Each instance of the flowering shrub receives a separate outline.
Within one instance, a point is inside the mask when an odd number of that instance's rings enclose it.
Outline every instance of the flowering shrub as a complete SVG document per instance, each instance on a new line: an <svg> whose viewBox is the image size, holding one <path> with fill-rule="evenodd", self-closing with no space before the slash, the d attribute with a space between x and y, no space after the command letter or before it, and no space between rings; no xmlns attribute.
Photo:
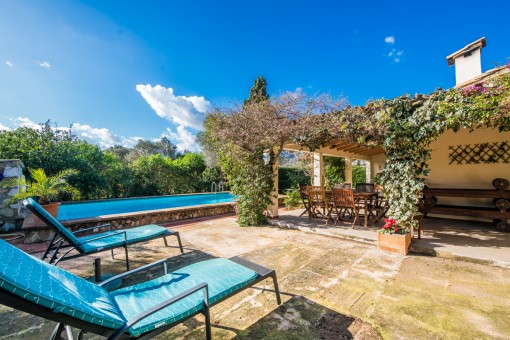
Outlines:
<svg viewBox="0 0 510 340"><path fill-rule="evenodd" d="M394 219L385 218L385 223L380 231L380 233L394 234L406 234L410 232L405 228L397 224L397 221Z"/></svg>

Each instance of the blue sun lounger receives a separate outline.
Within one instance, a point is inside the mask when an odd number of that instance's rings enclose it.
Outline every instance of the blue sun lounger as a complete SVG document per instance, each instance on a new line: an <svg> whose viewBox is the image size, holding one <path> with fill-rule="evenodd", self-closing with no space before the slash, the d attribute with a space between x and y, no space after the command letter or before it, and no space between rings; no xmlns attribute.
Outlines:
<svg viewBox="0 0 510 340"><path fill-rule="evenodd" d="M129 267L128 245L134 244L147 241L158 238L163 238L166 246L168 246L166 236L176 236L181 253L183 253L183 249L179 233L157 225L148 225L127 229L123 229L111 230L111 226L107 225L97 226L80 230L73 232L70 231L31 198L29 198L22 203L47 225L55 229L55 234L43 256L42 261L48 259L49 263L56 265L61 261L67 260L104 251L111 250L112 254L114 249L123 247L125 251L127 271ZM76 234L99 229L109 226L109 231L101 233L97 233L77 238ZM77 250L78 254L69 255L73 250Z"/></svg>
<svg viewBox="0 0 510 340"><path fill-rule="evenodd" d="M281 303L275 271L237 257L231 259L217 258L195 263L170 273L167 272L167 260L159 261L119 275L96 285L57 267L35 258L0 239L0 303L9 307L58 322L50 339L60 339L64 332L72 335L71 326L80 329L78 339L82 339L84 333L88 332L114 339L151 338L200 313L204 314L206 322L206 338L211 340L210 307L267 278L272 278L278 304ZM164 275L149 281L111 291L105 289L110 282L121 280L133 275L142 276L141 272L156 266L164 267Z"/></svg>

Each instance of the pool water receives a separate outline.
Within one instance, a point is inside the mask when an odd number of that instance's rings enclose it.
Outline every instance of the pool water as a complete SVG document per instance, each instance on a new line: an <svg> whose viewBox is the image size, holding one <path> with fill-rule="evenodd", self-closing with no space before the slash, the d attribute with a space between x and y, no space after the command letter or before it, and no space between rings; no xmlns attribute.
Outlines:
<svg viewBox="0 0 510 340"><path fill-rule="evenodd" d="M202 205L234 202L234 196L229 193L214 193L210 194L198 194L180 195L139 198L117 199L87 202L65 203L61 205L58 212L57 219L62 220L67 220L96 217L115 214L127 213L163 209Z"/></svg>

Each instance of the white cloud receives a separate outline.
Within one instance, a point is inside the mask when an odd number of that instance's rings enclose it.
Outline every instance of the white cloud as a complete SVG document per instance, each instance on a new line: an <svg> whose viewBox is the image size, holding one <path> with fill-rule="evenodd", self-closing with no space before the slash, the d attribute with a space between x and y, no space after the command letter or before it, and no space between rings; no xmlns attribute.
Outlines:
<svg viewBox="0 0 510 340"><path fill-rule="evenodd" d="M107 148L116 145L120 145L128 147L133 146L142 137L125 137L114 134L109 129L105 128L95 128L91 126L86 124L74 123L71 129L73 134L74 134L79 138L84 140L90 143L97 144L102 148Z"/></svg>
<svg viewBox="0 0 510 340"><path fill-rule="evenodd" d="M7 130L5 131L9 131L11 130L10 128L6 126L1 123L0 124L0 131L4 131Z"/></svg>
<svg viewBox="0 0 510 340"><path fill-rule="evenodd" d="M395 37L393 36L388 36L386 37L385 37L384 41L386 42L384 43L393 44L395 43Z"/></svg>
<svg viewBox="0 0 510 340"><path fill-rule="evenodd" d="M401 60L400 56L402 56L404 52L403 50L398 50L394 48L393 48L386 54L382 54L385 56L392 59L394 63L399 63Z"/></svg>
<svg viewBox="0 0 510 340"><path fill-rule="evenodd" d="M73 134L77 136L78 138L86 141L92 144L96 144L102 148L107 148L116 145L120 145L128 147L133 146L142 137L124 137L115 134L106 128L96 128L86 124L74 123L71 129ZM11 120L16 127L22 126L31 128L39 131L42 127L38 124L25 117L18 117ZM69 127L55 127L56 130L69 130ZM0 131L3 127L0 123Z"/></svg>
<svg viewBox="0 0 510 340"><path fill-rule="evenodd" d="M175 96L172 88L166 88L159 85L154 86L148 85L144 85L138 84L136 89L142 96L156 113L162 118L167 119L176 124L184 127L188 127L199 130L202 130L202 123L206 112L211 108L211 104L203 97L192 96L188 97L182 96Z"/></svg>
<svg viewBox="0 0 510 340"><path fill-rule="evenodd" d="M50 62L44 61L43 62L39 62L38 65L44 68L50 69L49 68L52 66L48 63Z"/></svg>
<svg viewBox="0 0 510 340"><path fill-rule="evenodd" d="M5 64L10 67L13 68L11 67L15 67L14 66L12 62L7 60L6 62L5 60Z"/></svg>
<svg viewBox="0 0 510 340"><path fill-rule="evenodd" d="M184 127L181 125L177 127L177 132L173 132L170 128L167 128L168 136L174 143L179 151L185 151L196 152L200 151L200 148L196 141L195 136Z"/></svg>
<svg viewBox="0 0 510 340"><path fill-rule="evenodd" d="M41 126L39 124L35 123L28 118L26 117L16 117L18 118L11 119L12 123L16 126L22 126L30 128L36 130L40 130L41 128Z"/></svg>

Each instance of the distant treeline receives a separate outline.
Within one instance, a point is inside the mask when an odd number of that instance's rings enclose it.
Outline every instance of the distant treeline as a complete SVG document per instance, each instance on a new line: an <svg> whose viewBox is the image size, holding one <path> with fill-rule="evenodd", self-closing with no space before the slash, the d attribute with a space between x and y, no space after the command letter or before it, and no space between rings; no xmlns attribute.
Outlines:
<svg viewBox="0 0 510 340"><path fill-rule="evenodd" d="M38 131L24 126L11 131L0 131L0 159L20 159L25 165L25 176L30 168L42 168L49 176L65 169L76 169L80 174L69 177L68 182L80 190L82 199L93 199L159 195L209 191L211 182L222 180L221 171L216 167L207 167L203 154L197 153L179 153L173 143L164 137L159 141L140 140L134 147L115 146L105 150L79 139L68 131L53 129L49 120Z"/></svg>

